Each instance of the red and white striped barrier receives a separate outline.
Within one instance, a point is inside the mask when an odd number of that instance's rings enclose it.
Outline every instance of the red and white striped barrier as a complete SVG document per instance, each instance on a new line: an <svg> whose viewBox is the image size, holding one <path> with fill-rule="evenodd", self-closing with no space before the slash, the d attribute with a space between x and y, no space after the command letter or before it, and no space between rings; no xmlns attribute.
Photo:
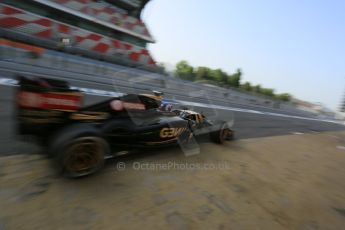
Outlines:
<svg viewBox="0 0 345 230"><path fill-rule="evenodd" d="M55 41L59 41L63 38L68 38L72 41L72 45L86 50L95 52L103 55L124 57L144 65L155 65L155 63L151 57L147 49L100 34L96 33L73 26L31 13L5 4L0 4L0 27L37 37Z"/></svg>

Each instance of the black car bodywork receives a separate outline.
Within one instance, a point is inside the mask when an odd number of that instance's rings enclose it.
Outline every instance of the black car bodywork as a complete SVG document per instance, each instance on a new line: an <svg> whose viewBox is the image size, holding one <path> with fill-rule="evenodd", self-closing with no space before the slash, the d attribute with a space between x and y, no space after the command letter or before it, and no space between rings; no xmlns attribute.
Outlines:
<svg viewBox="0 0 345 230"><path fill-rule="evenodd" d="M185 110L176 110L172 112L159 111L160 99L154 95L127 94L109 99L90 106L82 107L83 94L77 90L73 89L64 81L42 78L18 77L19 86L16 94L17 122L19 134L36 136L48 149L50 156L56 158L59 166L66 175L72 177L77 177L93 173L101 167L104 158L120 151L144 148L163 147L175 144L186 145L197 135L208 134L214 142L220 143L232 137L233 133L225 122L212 122L206 119L204 115L193 111Z"/></svg>

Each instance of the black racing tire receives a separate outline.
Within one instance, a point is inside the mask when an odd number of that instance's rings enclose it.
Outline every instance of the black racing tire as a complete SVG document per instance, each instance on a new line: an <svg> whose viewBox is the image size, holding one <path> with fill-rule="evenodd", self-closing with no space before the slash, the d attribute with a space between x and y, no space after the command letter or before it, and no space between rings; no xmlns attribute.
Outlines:
<svg viewBox="0 0 345 230"><path fill-rule="evenodd" d="M228 140L232 140L234 138L234 134L232 130L231 130L226 122L223 122L219 124L219 128L218 128L214 131L210 132L210 138L213 142L218 144L222 144L226 141Z"/></svg>
<svg viewBox="0 0 345 230"><path fill-rule="evenodd" d="M104 157L109 151L109 147L106 141L102 137L98 129L86 124L79 124L66 127L60 130L52 139L49 149L49 154L54 158L54 162L57 168L59 173L68 178L76 178L86 176L95 173L101 169L104 164Z"/></svg>

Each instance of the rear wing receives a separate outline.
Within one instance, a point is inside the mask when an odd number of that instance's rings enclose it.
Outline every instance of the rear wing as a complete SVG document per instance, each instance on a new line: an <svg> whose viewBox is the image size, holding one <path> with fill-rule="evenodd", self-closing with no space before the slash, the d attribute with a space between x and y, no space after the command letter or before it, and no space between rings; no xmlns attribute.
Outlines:
<svg viewBox="0 0 345 230"><path fill-rule="evenodd" d="M35 78L19 76L18 81L19 87L17 87L15 104L18 130L19 134L30 134L41 135L48 130L51 130L66 122L68 115L69 114L80 109L82 105L83 94L80 91L70 88L68 83L65 81L43 78Z"/></svg>
<svg viewBox="0 0 345 230"><path fill-rule="evenodd" d="M19 76L18 81L19 86L16 97L17 97L17 104L18 108L37 109L46 109L61 110L74 111L78 110L81 106L82 102L82 94L79 90L71 89L66 81L57 80L53 79L41 78L34 78Z"/></svg>

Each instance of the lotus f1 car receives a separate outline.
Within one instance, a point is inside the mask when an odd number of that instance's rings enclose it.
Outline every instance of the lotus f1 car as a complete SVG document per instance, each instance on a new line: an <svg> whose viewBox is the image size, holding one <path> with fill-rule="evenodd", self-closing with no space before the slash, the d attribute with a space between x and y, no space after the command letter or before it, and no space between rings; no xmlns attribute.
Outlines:
<svg viewBox="0 0 345 230"><path fill-rule="evenodd" d="M162 96L157 93L153 94L126 94L116 97L88 106L82 107L83 94L79 91L71 88L66 81L41 78L18 77L19 86L16 95L17 121L19 134L36 136L47 149L48 155L55 159L56 164L64 175L70 177L79 177L94 173L101 168L106 158L117 152L135 150L143 148L163 147L178 144L187 146L194 137L203 134L209 135L212 141L220 144L232 138L233 132L225 121L214 122L209 120L202 114L188 110L176 110L169 112L159 110Z"/></svg>

